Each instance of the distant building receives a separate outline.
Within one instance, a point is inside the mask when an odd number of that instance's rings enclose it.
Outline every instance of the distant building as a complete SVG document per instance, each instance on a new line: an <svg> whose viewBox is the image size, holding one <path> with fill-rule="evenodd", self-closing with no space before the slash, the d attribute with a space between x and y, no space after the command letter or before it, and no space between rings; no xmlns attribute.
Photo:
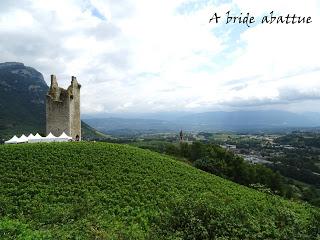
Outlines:
<svg viewBox="0 0 320 240"><path fill-rule="evenodd" d="M228 149L237 149L236 145L226 144L222 145L219 145L223 148Z"/></svg>
<svg viewBox="0 0 320 240"><path fill-rule="evenodd" d="M81 85L77 82L76 77L72 76L71 84L67 89L60 88L58 85L57 80L55 75L51 75L51 84L48 92L46 98L46 132L47 134L51 133L56 136L60 136L64 132L74 140L81 140L81 131L80 108L80 91Z"/></svg>
<svg viewBox="0 0 320 240"><path fill-rule="evenodd" d="M180 140L181 143L183 140L183 136L184 138L183 133L183 131L181 130L179 134Z"/></svg>

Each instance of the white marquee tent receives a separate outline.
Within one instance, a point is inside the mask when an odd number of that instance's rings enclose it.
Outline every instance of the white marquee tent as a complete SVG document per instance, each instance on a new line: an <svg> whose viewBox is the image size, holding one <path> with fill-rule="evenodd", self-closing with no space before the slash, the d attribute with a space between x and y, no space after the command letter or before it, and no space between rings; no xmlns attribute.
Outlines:
<svg viewBox="0 0 320 240"><path fill-rule="evenodd" d="M59 142L65 142L73 140L72 139L72 137L68 136L64 131L58 138Z"/></svg>
<svg viewBox="0 0 320 240"><path fill-rule="evenodd" d="M28 143L34 143L41 142L43 138L43 137L40 136L38 132L37 134L33 136L33 135L31 134L28 136ZM30 135L31 135L32 135L31 137Z"/></svg>
<svg viewBox="0 0 320 240"><path fill-rule="evenodd" d="M5 140L5 144L16 144L18 140L18 138L15 134L15 136L13 136L10 140L6 141Z"/></svg>
<svg viewBox="0 0 320 240"><path fill-rule="evenodd" d="M31 133L30 133L27 138L29 139L27 140L34 138L34 135Z"/></svg>
<svg viewBox="0 0 320 240"><path fill-rule="evenodd" d="M28 142L28 138L23 134L19 139L18 137L17 143L23 143Z"/></svg>
<svg viewBox="0 0 320 240"><path fill-rule="evenodd" d="M23 135L19 138L16 136L12 137L10 140L6 141L5 140L5 144L11 144L26 143L30 143L49 142L67 142L72 140L72 137L68 136L67 134L63 132L59 137L54 136L52 133L49 133L48 136L42 138L38 132L36 135L31 134L27 137L24 135Z"/></svg>
<svg viewBox="0 0 320 240"><path fill-rule="evenodd" d="M45 142L56 142L58 140L57 137L55 137L51 132L42 140Z"/></svg>

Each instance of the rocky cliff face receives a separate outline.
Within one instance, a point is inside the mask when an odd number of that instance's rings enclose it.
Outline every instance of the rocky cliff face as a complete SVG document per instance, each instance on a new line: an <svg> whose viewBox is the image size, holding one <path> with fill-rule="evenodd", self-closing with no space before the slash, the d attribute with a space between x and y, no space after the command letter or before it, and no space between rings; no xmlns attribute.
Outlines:
<svg viewBox="0 0 320 240"><path fill-rule="evenodd" d="M45 96L48 90L48 87L41 73L30 67L25 66L23 63L11 62L4 63L0 63L0 139L6 138L8 135L15 134L26 134L29 132L44 132L45 120Z"/></svg>

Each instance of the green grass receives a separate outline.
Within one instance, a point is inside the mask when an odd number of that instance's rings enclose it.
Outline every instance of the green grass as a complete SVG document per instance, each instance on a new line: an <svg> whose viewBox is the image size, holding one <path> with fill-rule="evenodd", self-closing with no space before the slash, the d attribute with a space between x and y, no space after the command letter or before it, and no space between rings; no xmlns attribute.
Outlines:
<svg viewBox="0 0 320 240"><path fill-rule="evenodd" d="M102 133L96 130L84 122L82 120L81 125L82 139L87 140L92 140L101 139L99 140L106 139L112 139L112 137L108 135Z"/></svg>
<svg viewBox="0 0 320 240"><path fill-rule="evenodd" d="M122 145L103 143L66 143L7 145L0 145L0 239L315 239L319 238L319 209L313 208L305 204L287 201L281 198L255 191L207 173L203 172L183 163L150 151Z"/></svg>

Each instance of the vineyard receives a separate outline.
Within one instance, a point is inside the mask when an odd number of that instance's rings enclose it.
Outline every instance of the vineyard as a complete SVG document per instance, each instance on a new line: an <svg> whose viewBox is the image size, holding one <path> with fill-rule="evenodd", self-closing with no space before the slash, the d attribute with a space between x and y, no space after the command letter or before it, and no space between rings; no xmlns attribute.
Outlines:
<svg viewBox="0 0 320 240"><path fill-rule="evenodd" d="M288 201L278 197L241 186L216 176L203 172L188 165L157 153L124 145L88 142L64 143L14 145L8 146L0 145L0 239L320 239L320 210L303 203Z"/></svg>

